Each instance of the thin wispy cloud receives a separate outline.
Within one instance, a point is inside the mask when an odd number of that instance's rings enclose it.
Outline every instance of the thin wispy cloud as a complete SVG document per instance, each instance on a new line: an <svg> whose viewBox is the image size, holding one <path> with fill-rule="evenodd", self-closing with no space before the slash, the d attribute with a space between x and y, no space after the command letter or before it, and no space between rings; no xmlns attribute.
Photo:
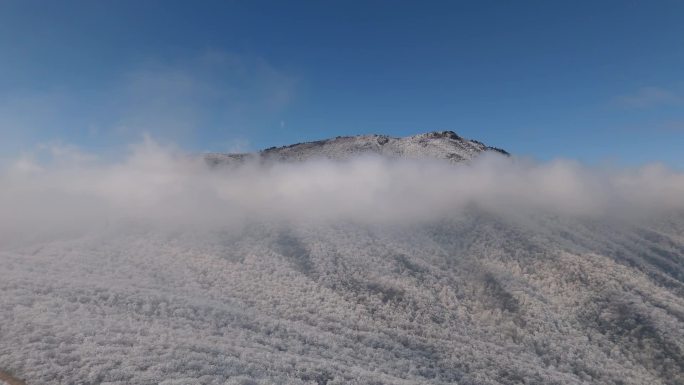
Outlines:
<svg viewBox="0 0 684 385"><path fill-rule="evenodd" d="M253 128L266 117L276 115L289 105L295 96L296 79L280 71L261 58L218 52L210 52L180 63L150 63L125 75L123 85L115 91L118 105L118 129L130 132L143 131L159 136L172 139L189 135L200 129L214 127L226 131L245 131Z"/></svg>
<svg viewBox="0 0 684 385"><path fill-rule="evenodd" d="M663 129L666 131L673 132L684 132L684 119L680 120L670 120L666 121L663 125Z"/></svg>
<svg viewBox="0 0 684 385"><path fill-rule="evenodd" d="M0 134L6 143L11 143L15 151L20 145L28 147L40 142L62 140L97 148L102 146L89 146L93 142L104 143L109 149L114 144L124 144L137 139L144 133L175 142L188 144L197 138L210 135L215 143L225 143L244 138L247 133L277 125L283 112L296 98L298 80L259 56L218 51L209 51L180 60L164 60L152 57L126 69L103 82L101 86L88 92L69 86L39 89L27 89L0 98ZM218 145L212 150L225 150L224 146Z"/></svg>
<svg viewBox="0 0 684 385"><path fill-rule="evenodd" d="M679 105L684 104L684 95L672 90L664 88L652 86L647 87L643 87L633 93L618 96L613 100L613 104L621 107L643 109L664 106Z"/></svg>

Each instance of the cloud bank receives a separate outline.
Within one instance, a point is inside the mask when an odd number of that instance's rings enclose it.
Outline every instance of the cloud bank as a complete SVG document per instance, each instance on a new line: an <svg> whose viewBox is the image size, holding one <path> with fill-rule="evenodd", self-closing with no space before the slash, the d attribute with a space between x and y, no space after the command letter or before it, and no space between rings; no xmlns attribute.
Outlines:
<svg viewBox="0 0 684 385"><path fill-rule="evenodd" d="M611 215L629 217L684 209L684 174L658 164L629 169L590 168L566 159L543 163L497 156L483 156L469 164L454 165L436 161L407 161L365 157L347 162L320 161L269 165L246 164L239 167L209 168L200 157L191 157L176 148L147 139L131 146L128 155L119 161L107 162L69 147L59 146L46 147L33 154L22 157L3 169L0 179L0 224L4 235L36 234L37 230L54 231L81 230L131 220L160 225L238 225L249 220L287 221L352 221L364 223L391 223L401 224L438 219L473 205L501 213L512 213L537 210L553 214L580 216Z"/></svg>

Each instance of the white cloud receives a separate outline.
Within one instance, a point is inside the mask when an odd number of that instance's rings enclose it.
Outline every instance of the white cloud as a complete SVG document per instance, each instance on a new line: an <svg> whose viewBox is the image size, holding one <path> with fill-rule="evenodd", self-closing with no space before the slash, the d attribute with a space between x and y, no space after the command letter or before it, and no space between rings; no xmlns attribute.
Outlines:
<svg viewBox="0 0 684 385"><path fill-rule="evenodd" d="M62 227L63 222L85 229L111 221L134 219L167 225L180 224L237 224L249 219L307 221L328 221L345 220L369 223L403 223L432 220L474 204L502 213L534 210L576 216L642 214L684 209L684 175L658 164L632 169L593 169L568 160L540 163L497 156L483 156L471 164L454 165L435 161L400 161L369 157L347 162L318 161L267 166L247 164L242 167L209 169L201 159L189 157L176 149L162 146L150 139L132 146L128 156L119 162L104 162L91 155L84 155L69 147L53 147L42 149L50 154L32 158L26 155L4 170L0 178L0 216L6 234L23 230L35 233L36 228Z"/></svg>

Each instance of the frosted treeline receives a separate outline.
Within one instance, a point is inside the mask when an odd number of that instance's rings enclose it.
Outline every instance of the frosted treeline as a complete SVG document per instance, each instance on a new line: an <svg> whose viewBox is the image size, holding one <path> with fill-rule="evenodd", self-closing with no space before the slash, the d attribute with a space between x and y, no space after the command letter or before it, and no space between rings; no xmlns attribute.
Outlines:
<svg viewBox="0 0 684 385"><path fill-rule="evenodd" d="M0 368L32 385L55 384L560 384L684 384L684 210L679 192L681 175L660 168L613 173L608 179L576 165L504 165L497 162L449 167L365 160L349 164L316 163L269 168L250 178L241 171L202 171L155 152L122 164L89 166L80 162L52 169L23 162L2 177L0 208L3 235L0 247ZM340 181L351 184L343 194L336 193ZM615 194L618 186L644 187Z"/></svg>

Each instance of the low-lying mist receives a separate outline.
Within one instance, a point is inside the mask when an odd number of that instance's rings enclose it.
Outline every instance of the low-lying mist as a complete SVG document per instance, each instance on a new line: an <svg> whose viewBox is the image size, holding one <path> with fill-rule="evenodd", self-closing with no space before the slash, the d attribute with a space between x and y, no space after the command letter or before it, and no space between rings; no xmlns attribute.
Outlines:
<svg viewBox="0 0 684 385"><path fill-rule="evenodd" d="M405 224L434 220L456 213L462 208L473 205L500 213L542 212L552 214L578 216L613 216L627 219L684 209L684 174L659 164L646 165L638 168L590 167L568 160L557 160L543 163L495 154L484 154L472 162L455 165L436 160L393 160L376 157L360 157L352 161L336 162L325 160L297 163L262 165L254 163L211 168L198 156L191 156L171 146L164 146L150 139L131 145L127 155L116 161L104 161L95 156L66 147L44 148L37 153L24 156L4 168L0 176L0 227L4 242L43 233L86 230L122 221L139 221L160 226L235 226L250 220L283 221L348 221L376 224Z"/></svg>

